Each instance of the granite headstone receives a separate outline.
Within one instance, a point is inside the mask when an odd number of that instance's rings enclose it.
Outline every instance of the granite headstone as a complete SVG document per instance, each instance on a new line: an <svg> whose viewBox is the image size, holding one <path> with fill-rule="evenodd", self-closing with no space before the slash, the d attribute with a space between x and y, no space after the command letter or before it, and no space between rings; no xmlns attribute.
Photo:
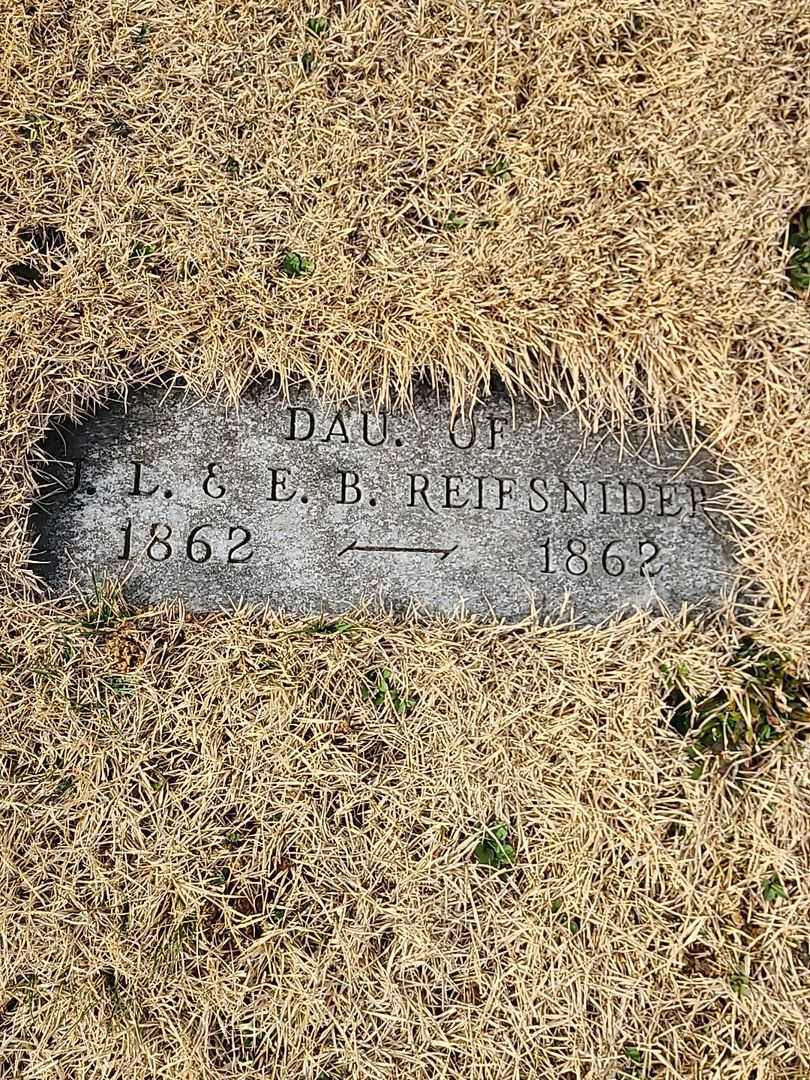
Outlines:
<svg viewBox="0 0 810 1080"><path fill-rule="evenodd" d="M36 563L52 592L90 591L104 579L124 579L126 594L138 604L179 597L191 610L211 610L242 601L299 613L339 612L367 600L401 612L413 602L426 613L464 610L514 619L536 609L543 615L557 615L563 605L584 621L595 621L636 608L716 603L734 579L734 562L717 503L724 487L705 460L691 457L683 443L657 441L632 452L611 437L585 441L575 416L555 410L540 420L533 406L498 392L452 422L446 401L424 389L416 393L413 409L386 413L365 405L329 405L298 389L285 399L271 383L250 391L234 410L165 386L142 389L77 424L54 426L44 446L40 495L32 520Z"/></svg>

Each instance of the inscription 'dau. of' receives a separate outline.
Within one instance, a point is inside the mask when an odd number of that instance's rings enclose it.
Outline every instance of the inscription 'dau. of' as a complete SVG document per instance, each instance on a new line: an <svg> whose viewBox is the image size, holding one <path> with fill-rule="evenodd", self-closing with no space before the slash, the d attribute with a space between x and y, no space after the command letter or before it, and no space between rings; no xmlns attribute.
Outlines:
<svg viewBox="0 0 810 1080"><path fill-rule="evenodd" d="M284 402L269 383L245 397L236 411L160 388L146 389L77 425L59 426L48 436L40 503L33 518L36 561L53 591L90 587L104 578L123 578L132 600L143 602L179 597L193 610L208 610L240 600L306 613L339 611L368 600L401 610L412 602L436 613L465 609L514 619L533 609L555 615L568 602L576 616L594 621L631 608L661 603L670 608L718 597L730 583L734 565L712 508L718 486L701 463L690 462L685 447L668 445L629 455L608 439L588 449L574 417L557 412L540 421L529 405L495 394L466 417L451 423L448 410L426 394L417 395L414 411L389 414L360 407L329 407L300 392Z"/></svg>

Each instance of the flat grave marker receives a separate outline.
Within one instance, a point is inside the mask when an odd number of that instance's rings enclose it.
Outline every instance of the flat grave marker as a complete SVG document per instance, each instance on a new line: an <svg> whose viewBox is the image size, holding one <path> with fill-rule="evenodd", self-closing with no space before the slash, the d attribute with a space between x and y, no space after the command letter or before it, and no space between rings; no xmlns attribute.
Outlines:
<svg viewBox="0 0 810 1080"><path fill-rule="evenodd" d="M542 615L556 615L566 601L576 617L592 622L639 607L717 602L734 580L735 566L715 497L723 488L704 460L690 460L684 444L649 444L639 453L622 452L611 437L585 443L575 417L557 410L540 420L529 403L496 393L452 425L447 404L425 390L416 392L413 412L383 412L359 405L328 405L300 389L284 401L269 382L248 392L235 410L164 387L144 388L77 424L56 426L46 439L41 493L32 521L39 569L54 594L77 587L86 593L104 579L124 579L127 596L139 604L179 598L192 610L212 610L241 600L297 613L337 613L367 600L403 612L412 602L428 613L472 612L515 620L535 609Z"/></svg>

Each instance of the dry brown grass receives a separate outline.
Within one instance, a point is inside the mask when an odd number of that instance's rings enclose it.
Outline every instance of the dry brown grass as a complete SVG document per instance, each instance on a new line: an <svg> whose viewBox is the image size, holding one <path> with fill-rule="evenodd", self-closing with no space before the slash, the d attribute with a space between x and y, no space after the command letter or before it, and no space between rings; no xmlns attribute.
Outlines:
<svg viewBox="0 0 810 1080"><path fill-rule="evenodd" d="M352 634L319 635L282 616L217 615L200 622L164 607L90 633L74 607L34 600L24 570L29 449L46 419L158 369L181 371L197 389L235 393L260 372L307 378L329 391L403 396L418 373L447 383L454 402L468 401L493 372L539 401L560 394L590 426L631 417L700 428L720 461L735 470L734 492L752 526L740 556L760 598L751 633L789 653L805 676L810 664L810 308L788 290L784 241L788 218L810 199L810 13L800 0L616 3L335 4L326 38L306 36L307 7L236 2L5 2L0 14L0 530L3 608L0 642L0 1076L49 1078L269 1076L283 1078L610 1078L635 1069L622 1047L639 1047L650 1079L797 1080L809 1071L810 913L807 752L800 732L692 781L684 740L665 724L661 665L683 665L696 695L740 681L729 665L740 631L725 618L705 627L645 619L594 630L395 624L362 613ZM471 853L487 821L508 817L519 853L515 871L499 877L476 864ZM417 704L406 717L362 699L366 674L385 667ZM37 255L22 234L45 224L64 233L64 249ZM287 250L315 259L313 275L289 280L279 268ZM13 285L6 268L25 259L42 273L42 288ZM761 883L776 873L787 896L766 901ZM486 173L504 158L508 176Z"/></svg>
<svg viewBox="0 0 810 1080"><path fill-rule="evenodd" d="M808 310L788 300L783 246L789 217L810 198L809 15L798 0L576 4L523 2L375 5L353 1L333 6L325 38L306 34L306 4L103 2L7 3L2 28L3 113L0 143L4 168L2 262L13 262L27 253L18 231L46 222L64 230L66 263L43 290L19 289L4 328L35 363L56 364L73 384L77 365L90 379L103 356L131 366L170 365L237 387L259 369L299 373L347 390L398 388L423 368L466 393L494 370L525 382L539 395L560 381L551 364L564 361L569 395L595 414L638 397L657 411L757 374L771 351L808 348ZM290 281L280 271L280 259L290 249L315 259L313 277ZM300 64L306 51L318 61L308 77ZM487 175L501 161L506 175ZM465 224L448 230L453 213Z"/></svg>
<svg viewBox="0 0 810 1080"><path fill-rule="evenodd" d="M7 775L1 915L6 983L3 1033L10 1076L615 1077L625 1065L624 1046L641 1048L651 1076L797 1077L810 1060L805 998L810 987L807 751L791 740L739 770L691 780L683 741L661 717L661 665L686 664L698 686L728 681L721 635L644 621L598 631L514 630L446 624L421 630L378 622L328 636L279 618L217 617L199 624L165 611L133 618L94 635L70 621L32 619L11 640L2 684ZM471 851L493 818L510 821L518 865L500 876L474 862ZM406 715L362 697L367 674L390 668L399 692L414 703ZM766 901L761 884L777 873L788 897Z"/></svg>

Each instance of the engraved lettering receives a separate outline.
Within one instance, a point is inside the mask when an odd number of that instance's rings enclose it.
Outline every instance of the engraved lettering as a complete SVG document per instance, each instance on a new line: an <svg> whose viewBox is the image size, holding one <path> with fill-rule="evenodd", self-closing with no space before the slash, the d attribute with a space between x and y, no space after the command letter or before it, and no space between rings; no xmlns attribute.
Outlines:
<svg viewBox="0 0 810 1080"><path fill-rule="evenodd" d="M287 495L282 494L287 489L287 480L282 474L289 473L287 469L270 468L271 478L270 493L268 497L270 501L279 502L287 502L294 498L297 490L293 490L291 494Z"/></svg>
<svg viewBox="0 0 810 1080"><path fill-rule="evenodd" d="M622 575L625 569L625 563L621 556L611 550L621 542L618 540L614 540L607 543L602 552L601 561L603 569L608 576L616 577Z"/></svg>
<svg viewBox="0 0 810 1080"><path fill-rule="evenodd" d="M348 444L350 441L348 433L340 411L337 411L330 427L326 435L321 441L328 444L334 437L338 437L342 442Z"/></svg>
<svg viewBox="0 0 810 1080"><path fill-rule="evenodd" d="M384 411L378 414L377 419L381 435L377 441L371 441L369 434L369 411L362 411L363 420L362 437L365 444L374 447L383 445L387 437L387 415Z"/></svg>
<svg viewBox="0 0 810 1080"><path fill-rule="evenodd" d="M151 524L150 531L151 540L146 549L146 554L149 559L153 561L160 562L164 561L170 557L172 553L172 547L168 542L172 534L172 530L171 526L163 524Z"/></svg>
<svg viewBox="0 0 810 1080"><path fill-rule="evenodd" d="M460 496L459 486L463 478L460 476L445 476L445 497L444 504L445 508L461 509L467 506L469 502L469 497L462 501L456 501Z"/></svg>
<svg viewBox="0 0 810 1080"><path fill-rule="evenodd" d="M545 492L547 489L547 483L546 479L538 477L531 477L530 484L529 509L534 512L539 513L543 513L547 511L549 506L549 502L546 494L538 490L538 485L541 485ZM538 506L534 504L534 495L540 500L542 504Z"/></svg>
<svg viewBox="0 0 810 1080"><path fill-rule="evenodd" d="M469 438L467 442L458 442L455 431L457 422L455 419L450 428L449 433L450 439L454 446L460 449L468 449L472 447L476 439L476 429L475 418L471 414L469 424Z"/></svg>
<svg viewBox="0 0 810 1080"><path fill-rule="evenodd" d="M285 440L290 441L308 441L313 436L315 425L315 419L311 410L305 407L299 406L289 406L290 418L290 430L289 435L284 436ZM298 419L299 415L305 416L308 423L307 431L301 435L298 428Z"/></svg>
<svg viewBox="0 0 810 1080"><path fill-rule="evenodd" d="M362 495L359 483L359 477L358 472L339 470L341 486L339 502L341 504L353 505L360 502ZM353 497L347 497L351 493Z"/></svg>
<svg viewBox="0 0 810 1080"><path fill-rule="evenodd" d="M622 515L636 515L641 513L645 510L646 504L646 498L644 488L636 482L620 482L620 486L622 490L623 506ZM635 508L631 508L628 499L628 494L630 489L634 489L638 500L638 504Z"/></svg>
<svg viewBox="0 0 810 1080"><path fill-rule="evenodd" d="M666 509L672 504L673 497L681 489L680 485L668 484L656 484L659 493L658 504L659 508L658 512L658 516L665 517L677 517L684 511L682 506L675 510L670 510Z"/></svg>
<svg viewBox="0 0 810 1080"><path fill-rule="evenodd" d="M189 560L195 563L201 563L206 562L212 557L212 549L210 544L203 538L199 536L200 532L204 529L212 527L207 524L201 524L191 529L188 535L186 546L186 555Z"/></svg>
<svg viewBox="0 0 810 1080"><path fill-rule="evenodd" d="M292 614L379 600L397 612L413 602L429 611L450 613L457 605L501 618L521 618L531 610L553 613L568 601L575 619L602 621L641 605L660 604L671 611L718 596L735 568L720 525L713 522L716 490L724 501L732 495L674 431L651 460L644 432L630 431L623 451L611 437L584 439L576 416L555 407L539 422L535 408L499 389L454 416L431 389L414 387L412 405L394 413L373 401L323 403L311 390L292 388L286 400L270 382L253 388L235 410L213 400L196 403L192 415L185 395L163 388L133 389L128 400L81 425L60 424L31 455L42 486L28 521L33 564L59 596L76 584L86 591L106 577L118 577L134 606L178 598L193 611L208 611L236 603L268 603Z"/></svg>
<svg viewBox="0 0 810 1080"><path fill-rule="evenodd" d="M427 476L417 473L408 473L410 484L410 490L408 502L409 507L416 507L416 496L419 495L424 503L428 510L435 514L436 511L429 501L427 496L427 492L429 485L429 480Z"/></svg>
<svg viewBox="0 0 810 1080"><path fill-rule="evenodd" d="M490 414L488 418L490 422L490 433L489 448L494 450L496 442L496 438L502 438L503 432L508 424L508 418L496 416Z"/></svg>
<svg viewBox="0 0 810 1080"><path fill-rule="evenodd" d="M215 488L211 486L213 481L216 477L216 471L220 466L220 462L213 462L208 464L208 473L203 484L203 490L210 498L218 499L225 495L226 488L219 483L216 484Z"/></svg>
<svg viewBox="0 0 810 1080"><path fill-rule="evenodd" d="M228 538L229 541L238 540L229 550L227 558L228 563L235 564L248 562L253 556L253 550L242 551L252 538L249 530L240 526L234 526L229 529ZM243 553L237 558L237 554L240 550Z"/></svg>
<svg viewBox="0 0 810 1080"><path fill-rule="evenodd" d="M146 547L146 555L152 562L163 562L173 557L177 553L169 541L173 536L173 530L170 525L163 523L154 523L149 526L150 541ZM200 564L210 561L214 553L214 549L210 540L202 534L204 530L212 530L216 527L208 522L191 528L187 536L185 544L185 556L191 563ZM231 563L246 562L252 557L252 550L239 557L235 557L236 552L243 548L250 539L250 531L241 527L230 527L227 540L232 541L238 538L238 542L229 549L227 561ZM131 518L119 531L123 533L123 551L115 557L120 561L131 560L133 525Z"/></svg>
<svg viewBox="0 0 810 1080"><path fill-rule="evenodd" d="M511 501L514 496L515 485L516 481L514 477L496 477L498 488L498 504L497 509L501 511L505 510L505 502L507 499Z"/></svg>
<svg viewBox="0 0 810 1080"><path fill-rule="evenodd" d="M658 545L653 541L647 541L639 542L639 555L646 556L640 566L639 573L643 576L651 578L657 576L664 567L660 567L654 570L648 568L658 556L660 552Z"/></svg>
<svg viewBox="0 0 810 1080"><path fill-rule="evenodd" d="M568 482L562 480L563 492L563 503L562 512L565 513L569 512L569 506L568 504L569 496L574 500L583 512L587 512L587 484L584 482L580 482L582 492L581 497L576 493Z"/></svg>
<svg viewBox="0 0 810 1080"><path fill-rule="evenodd" d="M129 494L133 496L150 496L156 493L160 485L158 484L149 490L145 491L141 489L143 462L137 461L132 461L135 470L133 483L133 487Z"/></svg>
<svg viewBox="0 0 810 1080"><path fill-rule="evenodd" d="M539 545L539 549L543 556L541 564L538 569L540 573L545 574L553 573L550 563L550 537L546 537L544 541Z"/></svg>
<svg viewBox="0 0 810 1080"><path fill-rule="evenodd" d="M118 560L128 561L131 556L132 521L128 520L126 525L121 528L121 530L124 534L123 552L117 556Z"/></svg>
<svg viewBox="0 0 810 1080"><path fill-rule="evenodd" d="M569 554L565 564L566 572L574 576L581 576L587 573L589 569L589 562L586 554L587 550L587 546L584 540L575 537L569 540L566 547Z"/></svg>
<svg viewBox="0 0 810 1080"><path fill-rule="evenodd" d="M688 487L692 509L689 516L694 517L701 511L705 514L706 512L703 503L707 500L708 496L705 489L699 485L690 485Z"/></svg>

